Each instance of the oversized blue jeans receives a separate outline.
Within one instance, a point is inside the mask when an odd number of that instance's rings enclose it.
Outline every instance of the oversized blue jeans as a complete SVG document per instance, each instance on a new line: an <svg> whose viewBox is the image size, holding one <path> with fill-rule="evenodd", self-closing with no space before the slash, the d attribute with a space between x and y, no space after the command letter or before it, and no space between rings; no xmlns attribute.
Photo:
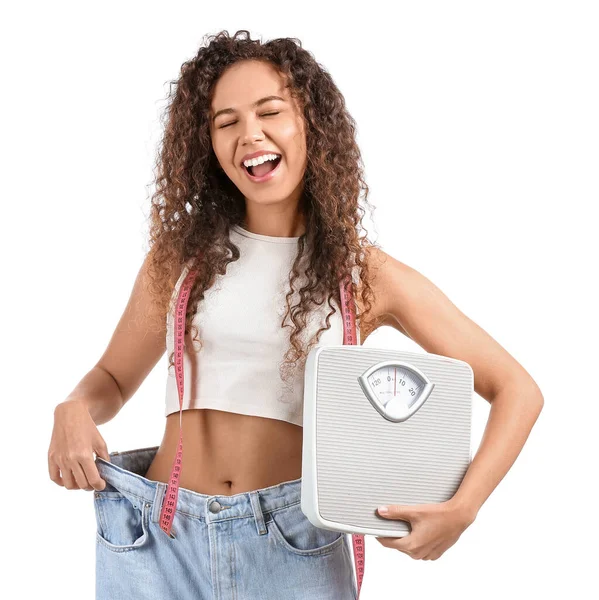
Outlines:
<svg viewBox="0 0 599 600"><path fill-rule="evenodd" d="M300 510L301 478L265 488L233 495L206 495L180 487L176 512L172 524L173 540L159 526L159 516L167 485L144 477L159 447L151 447L110 454L111 462L96 457L98 471L107 484L103 491L93 491L96 522L96 600L356 600L357 592L349 534L315 527Z"/></svg>

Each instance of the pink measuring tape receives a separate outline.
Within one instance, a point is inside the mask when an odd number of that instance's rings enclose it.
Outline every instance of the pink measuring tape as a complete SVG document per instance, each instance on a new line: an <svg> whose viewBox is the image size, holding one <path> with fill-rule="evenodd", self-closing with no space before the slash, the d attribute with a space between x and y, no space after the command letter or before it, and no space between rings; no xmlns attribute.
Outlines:
<svg viewBox="0 0 599 600"><path fill-rule="evenodd" d="M184 384L184 370L183 365L185 320L187 306L193 283L197 275L197 270L191 270L185 278L181 286L175 311L174 325L175 333L175 373L179 398L180 412L180 432L178 448L160 514L160 528L173 539L171 531L178 498L179 481L182 465L183 446L182 441L182 415ZM340 284L341 307L343 324L343 345L357 345L356 326L353 298L349 278L346 285ZM352 534L353 551L358 594L359 598L365 566L365 551L364 536L360 534Z"/></svg>

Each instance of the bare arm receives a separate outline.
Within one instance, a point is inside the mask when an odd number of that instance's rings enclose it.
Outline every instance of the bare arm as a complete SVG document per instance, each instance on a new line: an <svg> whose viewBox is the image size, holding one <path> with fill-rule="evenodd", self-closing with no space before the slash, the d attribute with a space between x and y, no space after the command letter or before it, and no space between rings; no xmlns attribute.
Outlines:
<svg viewBox="0 0 599 600"><path fill-rule="evenodd" d="M104 353L97 363L83 378L69 395L64 402L79 401L84 403L96 425L102 424L112 419L132 396L163 355L166 347L165 341L166 331L165 320L148 294L146 273L147 257L136 278L130 298L122 316ZM149 317L158 320L151 323L155 330L150 330ZM156 322L163 323L160 328L156 328Z"/></svg>
<svg viewBox="0 0 599 600"><path fill-rule="evenodd" d="M469 512L475 515L494 489L503 478L518 456L543 407L544 399L540 388L523 366L483 329L461 312L446 295L427 278L416 270L385 254L385 262L382 292L388 324L408 335L428 352L459 359L468 363L473 369L475 391L491 404L489 419L482 442L454 498L456 503L462 503Z"/></svg>
<svg viewBox="0 0 599 600"><path fill-rule="evenodd" d="M137 275L129 301L106 349L98 362L83 378L65 400L54 409L54 426L48 454L48 465L50 477L54 482L69 489L104 489L105 482L101 480L93 456L93 452L105 460L110 460L106 444L96 426L112 419L133 395L164 353L166 346L166 320L150 295L147 284L147 270L148 256Z"/></svg>
<svg viewBox="0 0 599 600"><path fill-rule="evenodd" d="M64 402L58 405L55 410L55 414L63 408L66 403L77 401L83 403L96 425L106 423L116 416L124 404L122 395L119 386L111 374L97 364L80 381Z"/></svg>

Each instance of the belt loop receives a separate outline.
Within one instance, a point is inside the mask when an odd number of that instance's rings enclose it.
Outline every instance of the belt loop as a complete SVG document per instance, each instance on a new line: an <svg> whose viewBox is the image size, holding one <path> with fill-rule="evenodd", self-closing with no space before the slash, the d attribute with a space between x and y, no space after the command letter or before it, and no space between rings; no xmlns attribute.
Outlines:
<svg viewBox="0 0 599 600"><path fill-rule="evenodd" d="M263 513L260 504L260 500L259 495L257 490L253 490L255 491L248 492L257 527L257 530L260 535L267 534L267 529L265 525Z"/></svg>
<svg viewBox="0 0 599 600"><path fill-rule="evenodd" d="M163 499L165 495L166 490L168 486L162 482L157 482L151 515L151 521L154 523L158 523L160 519L160 514L162 506Z"/></svg>

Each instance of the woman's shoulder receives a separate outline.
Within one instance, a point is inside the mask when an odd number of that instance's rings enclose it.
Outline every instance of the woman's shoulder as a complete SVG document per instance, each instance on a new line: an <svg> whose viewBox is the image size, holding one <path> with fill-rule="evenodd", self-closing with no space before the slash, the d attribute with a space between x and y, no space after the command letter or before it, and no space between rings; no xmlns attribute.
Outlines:
<svg viewBox="0 0 599 600"><path fill-rule="evenodd" d="M361 344L378 327L385 324L386 313L384 292L385 266L389 257L380 247L370 244L364 247L364 256L363 261L367 266L368 277L373 296L370 301L371 305L368 317L368 322L361 322ZM364 308L362 301L362 292L364 282L362 276L363 269L358 269L358 274L356 283L357 287L357 292L356 303L359 314L363 314Z"/></svg>

